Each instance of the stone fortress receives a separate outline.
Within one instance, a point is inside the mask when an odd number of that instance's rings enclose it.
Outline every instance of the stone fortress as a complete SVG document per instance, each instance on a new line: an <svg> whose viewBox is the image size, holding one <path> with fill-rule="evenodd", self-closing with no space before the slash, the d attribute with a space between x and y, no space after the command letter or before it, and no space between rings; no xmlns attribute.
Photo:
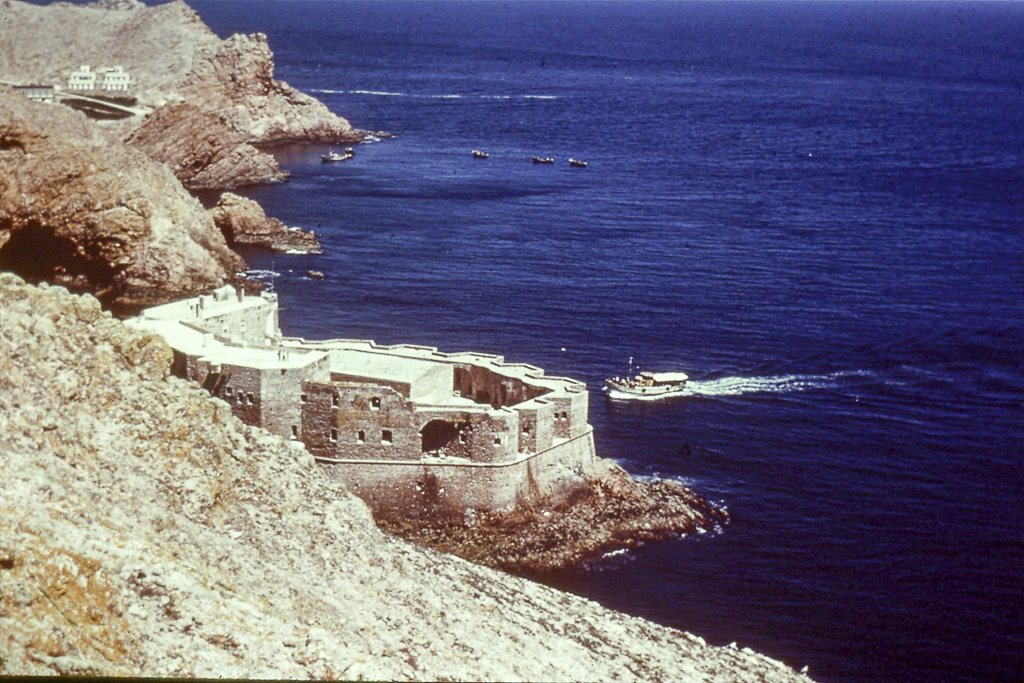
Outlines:
<svg viewBox="0 0 1024 683"><path fill-rule="evenodd" d="M583 383L567 378L545 376L541 368L504 362L502 357L471 353L446 354L429 347L406 345L380 346L365 340L310 341L282 336L278 325L278 295L268 292L252 297L227 286L205 295L148 309L127 324L162 335L174 351L173 374L196 382L231 405L233 412L245 422L302 443L328 473L345 484L375 510L403 517L510 509L525 501L558 501L583 484L585 470L595 459L592 428L588 423L588 393Z"/></svg>

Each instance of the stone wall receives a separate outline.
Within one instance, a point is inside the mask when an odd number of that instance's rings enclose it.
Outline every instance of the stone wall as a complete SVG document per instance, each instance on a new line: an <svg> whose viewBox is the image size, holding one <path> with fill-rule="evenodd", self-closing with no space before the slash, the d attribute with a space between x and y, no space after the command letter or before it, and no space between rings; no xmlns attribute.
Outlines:
<svg viewBox="0 0 1024 683"><path fill-rule="evenodd" d="M318 457L323 470L358 495L376 512L414 518L423 515L452 515L461 517L468 510L493 510L510 509L525 501L557 500L583 484L583 470L595 460L592 432L589 431L573 439L561 442L546 450L511 462L486 464L430 461L372 462L344 462Z"/></svg>
<svg viewBox="0 0 1024 683"><path fill-rule="evenodd" d="M502 375L485 366L466 363L456 363L454 371L455 388L460 395L480 403L490 404L495 407L504 406L513 406L517 404L548 393L547 389L529 385L517 378Z"/></svg>
<svg viewBox="0 0 1024 683"><path fill-rule="evenodd" d="M260 390L262 398L260 425L274 433L296 439L302 439L303 431L303 404L301 397L305 381L325 380L329 375L328 358L324 357L298 367L268 368L260 371ZM281 351L295 355L296 351Z"/></svg>

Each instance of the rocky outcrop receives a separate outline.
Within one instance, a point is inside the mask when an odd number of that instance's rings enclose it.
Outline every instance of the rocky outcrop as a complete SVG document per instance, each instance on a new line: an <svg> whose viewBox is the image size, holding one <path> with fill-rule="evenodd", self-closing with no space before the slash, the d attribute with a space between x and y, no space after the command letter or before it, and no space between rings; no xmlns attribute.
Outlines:
<svg viewBox="0 0 1024 683"><path fill-rule="evenodd" d="M644 542L674 539L686 534L711 532L728 521L728 513L704 500L680 483L666 480L638 481L609 459L598 459L586 472L586 482L570 498L555 505L536 503L522 506L510 512L476 512L462 519L425 518L412 521L388 515L386 511L376 512L375 517L383 530L426 547L454 554L478 563L517 573L533 576L582 565L615 551L635 548Z"/></svg>
<svg viewBox="0 0 1024 683"><path fill-rule="evenodd" d="M93 292L108 304L130 307L211 288L232 280L245 264L228 246L210 216L165 166L111 138L80 114L63 108L32 103L8 89L0 89L0 266L30 278L63 284L75 290Z"/></svg>
<svg viewBox="0 0 1024 683"><path fill-rule="evenodd" d="M257 247L283 253L316 253L321 250L321 246L314 233L295 228L288 228L278 219L267 217L262 208L254 201L226 191L221 196L217 205L211 211L215 223L222 232L230 245L241 245Z"/></svg>
<svg viewBox="0 0 1024 683"><path fill-rule="evenodd" d="M59 288L26 286L12 275L0 275L0 580L0 674L74 673L143 676L271 677L349 679L787 681L808 680L783 665L745 649L709 647L701 638L608 610L586 600L387 537L377 530L364 504L328 479L301 447L236 420L228 405L170 374L171 352L159 338L130 329L103 313L96 299L71 295Z"/></svg>
<svg viewBox="0 0 1024 683"><path fill-rule="evenodd" d="M133 85L130 94L153 111L142 120L121 121L110 128L127 137L129 143L170 166L188 188L223 188L279 180L286 176L272 156L257 149L262 146L293 142L352 143L364 135L316 100L273 78L273 57L264 34L236 35L222 42L181 0L151 7L130 0L90 6L51 5L43 7L12 0L1 0L0 35L4 35L4 49L0 50L0 81L66 83L70 73L84 63L94 67L120 65L130 73Z"/></svg>
<svg viewBox="0 0 1024 683"><path fill-rule="evenodd" d="M273 57L263 33L249 36L235 35L225 41L212 53L198 58L189 77L177 88L183 102L162 107L151 114L128 141L152 157L169 164L188 188L223 188L283 179L286 174L280 170L272 156L256 149L256 145L271 145L297 141L356 142L363 134L352 130L348 123L332 114L318 101L273 78Z"/></svg>

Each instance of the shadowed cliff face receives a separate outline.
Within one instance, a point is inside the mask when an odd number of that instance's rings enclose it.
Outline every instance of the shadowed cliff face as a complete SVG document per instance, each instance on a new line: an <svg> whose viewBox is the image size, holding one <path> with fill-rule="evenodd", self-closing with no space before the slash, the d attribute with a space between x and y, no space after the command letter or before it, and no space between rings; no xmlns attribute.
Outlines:
<svg viewBox="0 0 1024 683"><path fill-rule="evenodd" d="M0 89L0 268L17 272L30 279L61 283L77 291L93 292L109 305L129 305L217 287L245 267L241 259L230 249L209 215L165 166L114 140L80 114L60 107L34 104L7 89Z"/></svg>

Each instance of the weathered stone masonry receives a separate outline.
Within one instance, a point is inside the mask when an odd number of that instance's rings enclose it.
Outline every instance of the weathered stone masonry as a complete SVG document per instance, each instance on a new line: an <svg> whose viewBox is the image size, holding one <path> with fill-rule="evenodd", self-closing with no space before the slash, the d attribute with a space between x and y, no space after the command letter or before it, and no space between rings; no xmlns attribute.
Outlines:
<svg viewBox="0 0 1024 683"><path fill-rule="evenodd" d="M468 509L489 510L510 508L525 500L558 499L582 484L583 472L595 457L586 386L572 379L546 376L540 368L503 362L502 357L470 353L445 354L429 347L408 345L380 346L365 340L312 341L281 337L276 294L245 296L228 286L208 295L149 309L128 324L161 334L175 351L174 373L202 384L211 394L228 402L237 416L248 423L302 442L324 468L377 509L407 516L440 511L462 514Z"/></svg>

